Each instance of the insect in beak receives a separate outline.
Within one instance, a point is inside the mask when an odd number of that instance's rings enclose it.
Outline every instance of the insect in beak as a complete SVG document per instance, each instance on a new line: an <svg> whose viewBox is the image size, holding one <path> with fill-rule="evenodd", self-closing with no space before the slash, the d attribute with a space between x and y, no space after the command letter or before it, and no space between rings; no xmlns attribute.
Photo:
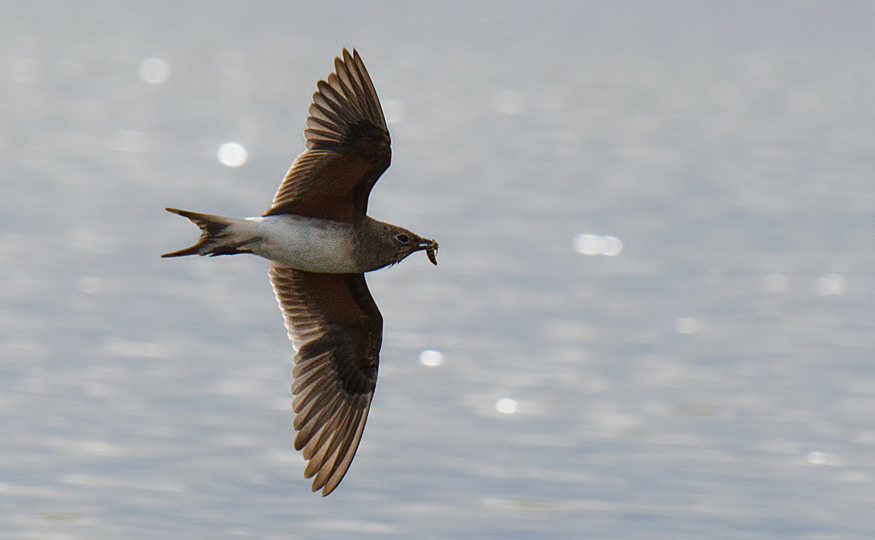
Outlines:
<svg viewBox="0 0 875 540"><path fill-rule="evenodd" d="M436 257L439 246L437 242L433 240L423 239L417 247L420 249L424 249L428 258L432 263L432 264L437 265L437 261Z"/></svg>

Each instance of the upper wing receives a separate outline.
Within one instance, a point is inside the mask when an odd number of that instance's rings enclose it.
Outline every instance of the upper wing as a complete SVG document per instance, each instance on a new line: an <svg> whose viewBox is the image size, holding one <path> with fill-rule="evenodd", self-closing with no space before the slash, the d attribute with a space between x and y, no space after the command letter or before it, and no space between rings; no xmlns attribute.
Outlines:
<svg viewBox="0 0 875 540"><path fill-rule="evenodd" d="M291 339L296 350L292 388L295 416L293 424L296 431L295 448L303 451L304 458L309 461L305 471L305 478L315 477L312 487L313 491L321 489L323 497L332 492L341 481L350 465L361 439L375 387L382 336L382 317L367 288L363 274L319 274L305 272L271 263L270 276Z"/></svg>
<svg viewBox="0 0 875 540"><path fill-rule="evenodd" d="M361 58L354 49L352 55L344 48L342 58L335 58L335 73L329 74L327 81L319 81L309 111L305 132L306 150L295 161L278 189L271 207L265 215L288 213L347 222L365 216L369 193L381 174L389 167L391 160L390 138L378 96Z"/></svg>

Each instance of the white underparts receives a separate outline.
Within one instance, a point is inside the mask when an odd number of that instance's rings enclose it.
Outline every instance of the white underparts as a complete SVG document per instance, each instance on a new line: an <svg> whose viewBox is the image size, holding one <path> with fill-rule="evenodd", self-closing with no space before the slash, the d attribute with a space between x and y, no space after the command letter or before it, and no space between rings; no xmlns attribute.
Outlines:
<svg viewBox="0 0 875 540"><path fill-rule="evenodd" d="M308 272L329 273L354 273L360 271L355 264L354 251L353 230L351 225L328 220L303 217L290 214L282 214L263 217L248 218L231 226L238 230L231 232L233 236L244 235L254 240L245 246L255 254L283 265Z"/></svg>

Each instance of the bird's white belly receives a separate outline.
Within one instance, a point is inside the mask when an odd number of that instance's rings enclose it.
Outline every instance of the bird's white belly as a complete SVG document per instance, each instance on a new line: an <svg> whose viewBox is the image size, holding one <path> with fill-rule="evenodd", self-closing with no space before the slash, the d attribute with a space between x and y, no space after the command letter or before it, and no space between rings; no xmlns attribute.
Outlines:
<svg viewBox="0 0 875 540"><path fill-rule="evenodd" d="M248 219L259 239L247 246L253 253L280 264L304 271L323 273L354 273L360 271L355 264L354 253L353 231L351 225L328 220L283 214L271 216Z"/></svg>

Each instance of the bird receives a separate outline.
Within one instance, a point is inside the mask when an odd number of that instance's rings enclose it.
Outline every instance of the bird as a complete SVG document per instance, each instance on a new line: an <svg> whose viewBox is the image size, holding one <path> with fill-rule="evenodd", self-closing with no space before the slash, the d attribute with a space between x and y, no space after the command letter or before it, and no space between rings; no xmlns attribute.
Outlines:
<svg viewBox="0 0 875 540"><path fill-rule="evenodd" d="M161 255L162 259L194 255L208 256L253 254L270 260L269 277L295 352L292 373L294 448L302 452L307 464L303 474L324 497L333 492L347 473L361 440L376 385L382 339L383 317L367 286L364 274L397 263L417 251L425 251L430 262L437 266L438 243L398 226L375 220L366 214L370 191L391 163L391 140L379 98L367 70L357 51L344 48L328 78L319 81L306 117L305 149L295 160L282 181L267 212L260 217L234 218L166 207L167 211L187 218L201 229L198 242L188 248Z"/></svg>

